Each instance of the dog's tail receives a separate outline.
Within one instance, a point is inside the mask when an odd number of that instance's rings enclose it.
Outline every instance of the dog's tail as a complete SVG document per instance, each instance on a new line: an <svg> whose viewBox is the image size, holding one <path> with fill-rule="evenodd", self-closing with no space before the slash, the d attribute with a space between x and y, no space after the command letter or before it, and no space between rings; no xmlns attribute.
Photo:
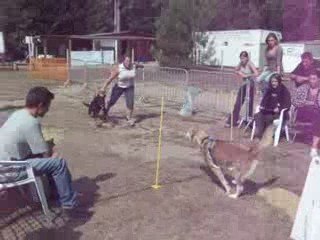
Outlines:
<svg viewBox="0 0 320 240"><path fill-rule="evenodd" d="M82 104L87 107L91 106L90 105L89 103L83 101Z"/></svg>

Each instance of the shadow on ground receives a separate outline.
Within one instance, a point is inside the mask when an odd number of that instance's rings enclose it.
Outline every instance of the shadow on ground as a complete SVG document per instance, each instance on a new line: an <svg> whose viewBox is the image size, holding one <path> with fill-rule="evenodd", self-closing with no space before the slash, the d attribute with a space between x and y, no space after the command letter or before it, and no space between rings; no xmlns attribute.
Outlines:
<svg viewBox="0 0 320 240"><path fill-rule="evenodd" d="M244 191L242 194L242 196L247 195L256 195L257 193L260 189L268 187L274 184L279 178L280 177L274 177L264 182L257 183L250 180L246 180L244 183ZM207 167L205 166L201 166L200 169L208 175L214 184L216 184L222 191L226 191L225 190L223 186L215 174L213 174L211 170ZM231 182L233 178L230 176L226 175L226 179L231 183Z"/></svg>
<svg viewBox="0 0 320 240"><path fill-rule="evenodd" d="M83 194L80 199L80 204L79 211L81 211L81 215L74 219L68 219L63 215L58 207L50 207L55 216L53 220L49 221L43 214L40 204L34 204L27 195L23 197L16 189L10 189L7 198L2 200L0 206L0 239L64 239L78 239L81 237L82 233L74 229L88 222L91 218L93 214L92 208L100 195L98 192L99 188L98 183L106 181L116 175L113 173L107 173L96 176L96 178L82 177L74 181L74 188ZM54 203L50 202L50 206L54 206Z"/></svg>

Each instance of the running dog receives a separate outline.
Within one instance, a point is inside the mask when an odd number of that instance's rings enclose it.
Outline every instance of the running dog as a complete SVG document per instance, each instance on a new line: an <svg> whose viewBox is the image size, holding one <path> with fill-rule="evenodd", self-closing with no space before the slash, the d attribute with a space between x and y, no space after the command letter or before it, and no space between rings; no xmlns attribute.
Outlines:
<svg viewBox="0 0 320 240"><path fill-rule="evenodd" d="M258 144L254 144L251 146L221 140L217 140L210 137L205 131L193 128L189 129L186 136L190 141L199 145L205 161L210 169L218 178L225 189L228 196L232 198L238 198L244 190L243 184L245 180L253 174L257 166L260 159L259 154L260 156L261 151L272 144L274 128L272 125L266 129L262 139ZM229 171L234 178L232 183L236 184L236 191L232 195L232 188L228 181L226 180L225 175Z"/></svg>

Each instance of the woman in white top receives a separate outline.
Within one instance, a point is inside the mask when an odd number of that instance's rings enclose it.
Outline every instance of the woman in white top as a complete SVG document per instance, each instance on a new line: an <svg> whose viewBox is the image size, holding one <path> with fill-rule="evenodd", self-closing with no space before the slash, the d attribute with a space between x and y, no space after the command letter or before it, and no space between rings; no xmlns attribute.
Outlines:
<svg viewBox="0 0 320 240"><path fill-rule="evenodd" d="M132 117L134 106L134 79L136 75L136 66L131 64L131 60L129 56L125 56L123 62L115 67L111 72L110 77L106 81L102 88L104 92L108 86L113 80L117 79L117 82L112 89L110 100L108 102L106 108L104 112L106 121L108 118L108 114L111 107L115 104L122 94L125 95L127 111L127 117L126 115L127 120L130 125L134 125L134 120Z"/></svg>
<svg viewBox="0 0 320 240"><path fill-rule="evenodd" d="M249 117L252 117L253 113L254 87L253 77L254 77L258 76L258 72L256 68L249 58L248 52L244 51L243 50L240 54L240 62L236 68L235 67L235 72L242 82L242 84L238 92L236 102L234 106L233 113L233 121L231 124L231 115L229 116L227 121L225 127L230 127L232 123L233 126L237 125L242 104L243 104L246 96L246 88L248 83L250 88L249 91L249 111L248 113Z"/></svg>

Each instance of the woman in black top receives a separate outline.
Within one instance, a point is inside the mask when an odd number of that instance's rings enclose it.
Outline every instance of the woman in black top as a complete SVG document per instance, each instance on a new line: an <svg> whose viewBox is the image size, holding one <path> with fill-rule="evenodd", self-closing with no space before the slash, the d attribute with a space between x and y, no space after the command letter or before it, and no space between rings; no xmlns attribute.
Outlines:
<svg viewBox="0 0 320 240"><path fill-rule="evenodd" d="M291 105L291 98L290 93L286 87L282 83L282 78L280 74L274 73L270 78L269 87L261 102L260 107L260 112L255 115L256 127L255 137L261 138L263 134L265 129L271 124L272 124L274 120L279 118L281 110L285 109L285 108L289 109ZM286 112L285 116L285 120L288 119L288 113Z"/></svg>

